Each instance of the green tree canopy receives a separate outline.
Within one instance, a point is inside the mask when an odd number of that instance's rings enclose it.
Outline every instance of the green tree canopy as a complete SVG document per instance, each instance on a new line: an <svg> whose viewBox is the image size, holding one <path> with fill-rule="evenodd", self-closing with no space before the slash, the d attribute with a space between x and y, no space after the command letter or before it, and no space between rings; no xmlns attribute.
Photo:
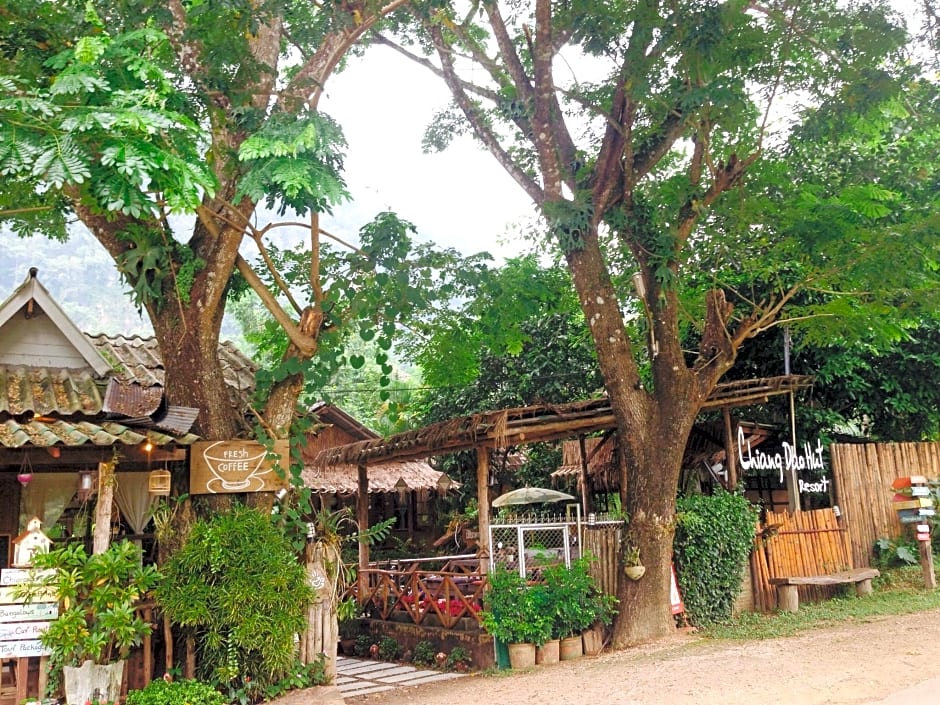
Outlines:
<svg viewBox="0 0 940 705"><path fill-rule="evenodd" d="M807 3L700 0L677 3L635 0L611 5L588 0L560 4L537 0L527 3L484 3L476 13L448 2L416 3L408 27L397 26L400 50L433 69L446 82L453 99L428 134L428 147L442 147L459 130L471 132L535 203L546 225L541 240L564 259L594 344L624 456L624 506L631 518L625 542L641 548L648 569L645 579L622 587L613 643L621 647L671 630L668 593L676 488L684 447L697 412L719 379L734 366L740 345L786 318L793 324L809 315L842 330L889 309L914 282L925 297L935 290L934 258L909 255L907 247L929 254L930 232L909 228L901 238L876 225L894 196L871 178L852 178L829 189L790 162L800 154L790 139L829 121L840 135L853 120L866 118L873 104L905 99L923 80L908 51L912 44L901 19L883 3ZM625 321L639 313L648 330L639 341L628 332ZM813 309L786 309L800 291L814 293ZM813 153L832 171L838 170L838 148ZM908 271L903 282L884 266L895 255ZM691 354L682 346L692 335L698 344Z"/></svg>

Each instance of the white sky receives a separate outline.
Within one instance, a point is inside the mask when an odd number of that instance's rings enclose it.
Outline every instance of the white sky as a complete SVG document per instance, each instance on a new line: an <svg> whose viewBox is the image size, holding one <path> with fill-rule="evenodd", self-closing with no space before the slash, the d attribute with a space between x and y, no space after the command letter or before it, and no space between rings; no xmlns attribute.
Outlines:
<svg viewBox="0 0 940 705"><path fill-rule="evenodd" d="M486 249L498 259L520 253L526 244L504 241L507 224L526 219L533 211L527 196L490 155L467 138L460 138L442 154L422 154L421 137L435 110L446 106L450 95L442 81L384 46L370 48L364 57L352 59L347 69L329 80L320 108L339 122L348 141L345 174L353 202L336 210L336 218L320 220L325 229L352 234L380 211L390 209L416 225L420 237L468 254Z"/></svg>

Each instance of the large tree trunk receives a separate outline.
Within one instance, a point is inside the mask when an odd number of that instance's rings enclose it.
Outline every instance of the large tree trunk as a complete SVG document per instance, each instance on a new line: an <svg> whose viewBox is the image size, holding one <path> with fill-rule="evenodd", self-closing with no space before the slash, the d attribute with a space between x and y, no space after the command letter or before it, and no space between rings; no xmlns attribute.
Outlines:
<svg viewBox="0 0 940 705"><path fill-rule="evenodd" d="M665 635L674 627L670 606L670 583L676 492L685 444L699 408L695 378L685 363L671 321L675 320L674 299L668 295L649 298L658 302L651 315L655 335L660 341L655 353L651 345L654 390L643 389L634 355L626 335L619 304L594 232L585 237L583 248L568 253L568 265L597 349L598 360L611 406L618 422L618 437L623 459L621 485L624 490L624 507L629 517L621 548L621 558L627 547L638 546L647 572L639 582L625 580L619 570L619 612L614 625L612 643L616 649Z"/></svg>

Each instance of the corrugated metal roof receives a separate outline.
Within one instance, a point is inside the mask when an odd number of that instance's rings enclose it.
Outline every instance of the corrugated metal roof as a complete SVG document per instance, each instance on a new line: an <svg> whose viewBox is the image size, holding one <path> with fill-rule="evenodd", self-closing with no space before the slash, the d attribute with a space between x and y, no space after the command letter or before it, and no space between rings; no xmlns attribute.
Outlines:
<svg viewBox="0 0 940 705"><path fill-rule="evenodd" d="M65 415L80 414L92 415L101 411L102 401L100 391L91 369L58 369L0 366L0 411L15 415L27 414L42 415L56 413Z"/></svg>
<svg viewBox="0 0 940 705"><path fill-rule="evenodd" d="M12 418L0 423L0 444L8 448L17 448L29 445L40 447L49 447L59 444L70 446L92 445L97 446L110 446L118 444L131 445L138 445L148 440L155 445L159 446L174 443L187 446L199 439L193 433L183 436L173 436L153 430L141 432L119 423L111 421L95 422L88 421L72 422L64 420L19 422Z"/></svg>
<svg viewBox="0 0 940 705"><path fill-rule="evenodd" d="M136 383L130 384L123 383L116 379L109 379L103 403L102 410L107 413L119 414L123 416L136 417L151 416L159 409L163 399L163 387L157 385L146 387Z"/></svg>

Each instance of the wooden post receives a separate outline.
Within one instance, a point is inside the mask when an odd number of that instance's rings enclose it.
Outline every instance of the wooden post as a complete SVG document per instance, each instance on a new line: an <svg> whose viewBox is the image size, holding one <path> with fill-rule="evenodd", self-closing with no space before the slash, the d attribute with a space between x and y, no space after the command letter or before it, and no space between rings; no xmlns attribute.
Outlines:
<svg viewBox="0 0 940 705"><path fill-rule="evenodd" d="M489 570L490 549L489 542L490 538L489 533L490 522L489 520L490 508L488 487L489 483L489 449L484 446L477 446L476 450L477 460L477 480L479 535L478 540L478 553L480 560L480 572L486 574Z"/></svg>
<svg viewBox="0 0 940 705"><path fill-rule="evenodd" d="M110 544L111 534L111 520L113 509L113 502L115 478L114 470L116 462L112 461L98 463L98 495L95 514L95 526L93 536L93 554L100 554L105 552Z"/></svg>
<svg viewBox="0 0 940 705"><path fill-rule="evenodd" d="M790 513L795 513L801 511L797 469L792 463L790 467L786 472L788 500L788 505ZM795 412L795 395L791 390L789 397L791 428L791 444L794 451L797 447Z"/></svg>
<svg viewBox="0 0 940 705"><path fill-rule="evenodd" d="M16 660L16 665L15 669L16 673L16 703L22 703L28 698L28 683L29 661L29 657L18 657Z"/></svg>
<svg viewBox="0 0 940 705"><path fill-rule="evenodd" d="M37 689L37 694L40 699L44 699L48 684L49 666L49 656L45 655L40 657L39 662L39 669Z"/></svg>
<svg viewBox="0 0 940 705"><path fill-rule="evenodd" d="M369 527L369 506L367 465L358 465L357 521L360 533L366 531ZM369 564L369 546L368 541L360 535L358 547L358 560L360 587L362 587L362 577ZM364 593L360 590L360 595Z"/></svg>
<svg viewBox="0 0 940 705"><path fill-rule="evenodd" d="M162 618L165 649L165 673L171 673L174 665L174 644L171 623L168 615L164 613Z"/></svg>
<svg viewBox="0 0 940 705"><path fill-rule="evenodd" d="M581 463L580 482L582 497L582 508L585 519L592 510L592 500L593 500L588 469L588 462L586 454L586 445L584 435L579 435L578 439Z"/></svg>
<svg viewBox="0 0 940 705"><path fill-rule="evenodd" d="M142 648L143 646L143 684L145 685L150 683L152 679L153 664L152 641L152 635L149 633L143 637ZM152 625L153 621L153 611L151 607L145 607L143 610L143 620Z"/></svg>
<svg viewBox="0 0 940 705"><path fill-rule="evenodd" d="M733 432L730 409L729 407L723 407L722 414L724 425L724 442L726 458L727 480L727 489L732 493L738 484L736 443Z"/></svg>
<svg viewBox="0 0 940 705"><path fill-rule="evenodd" d="M936 581L931 543L929 540L919 540L918 543L920 551L920 558L925 581L925 587L929 590L934 590L936 587Z"/></svg>

